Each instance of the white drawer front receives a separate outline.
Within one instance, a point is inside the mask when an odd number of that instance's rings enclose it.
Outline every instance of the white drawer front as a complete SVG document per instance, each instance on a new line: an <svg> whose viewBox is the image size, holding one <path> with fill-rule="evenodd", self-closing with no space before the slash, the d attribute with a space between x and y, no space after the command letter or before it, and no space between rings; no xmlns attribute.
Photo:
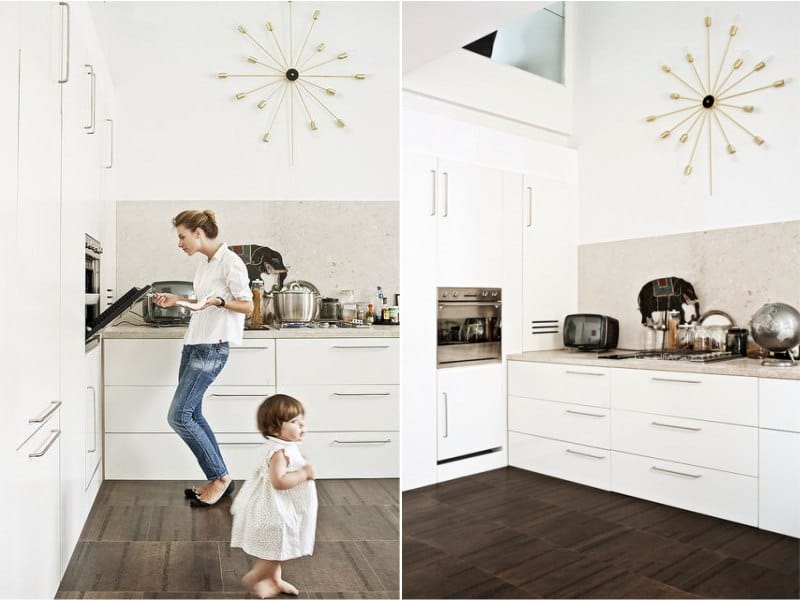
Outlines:
<svg viewBox="0 0 800 600"><path fill-rule="evenodd" d="M758 500L758 478L659 460L612 451L611 487L613 491L753 526L757 526Z"/></svg>
<svg viewBox="0 0 800 600"><path fill-rule="evenodd" d="M204 475L190 449L176 433L114 433L105 435L105 469L106 479L174 479L203 480ZM233 479L246 479L251 475L257 464L263 443L263 438L258 433L243 435L221 434L216 435L220 450Z"/></svg>
<svg viewBox="0 0 800 600"><path fill-rule="evenodd" d="M104 385L175 386L177 382L183 343L183 339L106 339L104 343Z"/></svg>
<svg viewBox="0 0 800 600"><path fill-rule="evenodd" d="M606 490L610 488L610 454L608 450L552 440L530 435L509 432L509 465Z"/></svg>
<svg viewBox="0 0 800 600"><path fill-rule="evenodd" d="M214 385L227 386L240 386L275 385L275 339L244 339L241 345L230 346L229 359L216 380Z"/></svg>
<svg viewBox="0 0 800 600"><path fill-rule="evenodd" d="M174 386L135 387L131 386L110 386L105 388L105 431L110 433L135 432L173 432L167 421L168 410L175 390ZM256 419L257 408L266 397L275 393L275 388L270 386L238 387L211 386L203 399L202 412L215 433L223 432L238 433L257 432Z"/></svg>
<svg viewBox="0 0 800 600"><path fill-rule="evenodd" d="M177 385L178 374L183 346L183 339L105 339L105 384L113 386L158 386ZM216 381L215 385L275 385L275 340L267 339L245 339L241 346L231 346L228 361Z"/></svg>
<svg viewBox="0 0 800 600"><path fill-rule="evenodd" d="M306 426L309 431L390 431L399 430L399 385L319 385L317 386L280 386L277 392L295 397L303 403L306 411Z"/></svg>
<svg viewBox="0 0 800 600"><path fill-rule="evenodd" d="M611 369L611 388L612 408L689 418L693 418L744 425L757 426L757 379L750 377L629 369Z"/></svg>
<svg viewBox="0 0 800 600"><path fill-rule="evenodd" d="M759 527L768 530L800 538L800 467L800 433L762 430L760 436L759 481Z"/></svg>
<svg viewBox="0 0 800 600"><path fill-rule="evenodd" d="M350 432L312 432L308 433L302 447L303 454L314 466L318 478L350 478L399 477L399 431Z"/></svg>
<svg viewBox="0 0 800 600"><path fill-rule="evenodd" d="M399 477L399 436L397 431L363 433L348 432L326 433L308 433L300 450L314 466L318 478L348 478ZM204 475L191 451L175 433L106 434L106 479L203 479ZM245 479L251 476L262 454L263 437L257 434L217 434L220 451L234 479Z"/></svg>
<svg viewBox="0 0 800 600"><path fill-rule="evenodd" d="M529 434L608 449L610 437L609 409L570 404L513 396L509 396L508 417L510 431Z"/></svg>
<svg viewBox="0 0 800 600"><path fill-rule="evenodd" d="M609 369L605 368L512 361L508 361L508 393L512 395L547 400L567 402L578 404L605 407L609 407Z"/></svg>
<svg viewBox="0 0 800 600"><path fill-rule="evenodd" d="M771 379L759 379L759 426L763 428L774 429L786 431L800 432L800 381Z"/></svg>
<svg viewBox="0 0 800 600"><path fill-rule="evenodd" d="M623 411L613 410L611 417L611 446L613 450L637 454L678 462L739 473L756 477L758 473L758 428L751 427Z"/></svg>
<svg viewBox="0 0 800 600"><path fill-rule="evenodd" d="M399 346L397 338L339 338L337 339L285 339L277 340L277 376L279 385L349 384L399 384Z"/></svg>

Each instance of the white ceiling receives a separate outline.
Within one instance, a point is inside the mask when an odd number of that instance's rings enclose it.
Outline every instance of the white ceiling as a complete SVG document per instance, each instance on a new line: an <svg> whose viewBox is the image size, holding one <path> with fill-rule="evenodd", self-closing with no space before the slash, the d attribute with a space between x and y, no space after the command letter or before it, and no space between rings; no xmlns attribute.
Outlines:
<svg viewBox="0 0 800 600"><path fill-rule="evenodd" d="M403 72L406 73L422 65L438 58L488 34L502 26L533 13L553 1L404 1L402 5L403 33Z"/></svg>

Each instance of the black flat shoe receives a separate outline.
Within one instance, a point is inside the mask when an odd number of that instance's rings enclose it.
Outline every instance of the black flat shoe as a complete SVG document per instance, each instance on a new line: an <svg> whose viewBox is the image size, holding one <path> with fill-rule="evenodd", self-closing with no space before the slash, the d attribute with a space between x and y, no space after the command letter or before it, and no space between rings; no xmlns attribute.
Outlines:
<svg viewBox="0 0 800 600"><path fill-rule="evenodd" d="M212 503L208 503L201 500L196 496L189 498L190 505L194 507L207 507L212 506L218 502L223 498L231 494L235 489L235 483L232 478L226 488L216 501Z"/></svg>
<svg viewBox="0 0 800 600"><path fill-rule="evenodd" d="M187 499L197 498L198 494L197 492L197 488L188 488L184 489L184 494Z"/></svg>

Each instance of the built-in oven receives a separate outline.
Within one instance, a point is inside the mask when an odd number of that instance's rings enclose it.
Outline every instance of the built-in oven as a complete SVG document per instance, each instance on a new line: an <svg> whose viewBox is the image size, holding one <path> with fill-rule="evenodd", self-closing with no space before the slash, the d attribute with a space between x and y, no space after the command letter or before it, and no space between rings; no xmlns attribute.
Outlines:
<svg viewBox="0 0 800 600"><path fill-rule="evenodd" d="M501 362L501 288L437 288L437 368L449 367L482 362Z"/></svg>
<svg viewBox="0 0 800 600"><path fill-rule="evenodd" d="M101 312L100 289L100 279L101 273L100 268L103 249L101 243L86 233L85 238L85 324L87 328L95 321Z"/></svg>

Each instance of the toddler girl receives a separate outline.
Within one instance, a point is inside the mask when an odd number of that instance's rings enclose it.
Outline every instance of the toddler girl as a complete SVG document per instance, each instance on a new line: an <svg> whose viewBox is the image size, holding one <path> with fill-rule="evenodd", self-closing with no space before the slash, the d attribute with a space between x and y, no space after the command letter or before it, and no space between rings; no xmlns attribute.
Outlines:
<svg viewBox="0 0 800 600"><path fill-rule="evenodd" d="M303 458L297 445L305 436L304 407L297 399L281 394L276 394L265 399L257 411L258 428L266 439L263 456L252 476L247 480L231 506L232 520L231 547L240 547L247 553L260 559L242 580L252 594L262 598L275 596L281 593L297 595L298 589L281 578L281 561L313 554L317 511L317 500L313 467Z"/></svg>

